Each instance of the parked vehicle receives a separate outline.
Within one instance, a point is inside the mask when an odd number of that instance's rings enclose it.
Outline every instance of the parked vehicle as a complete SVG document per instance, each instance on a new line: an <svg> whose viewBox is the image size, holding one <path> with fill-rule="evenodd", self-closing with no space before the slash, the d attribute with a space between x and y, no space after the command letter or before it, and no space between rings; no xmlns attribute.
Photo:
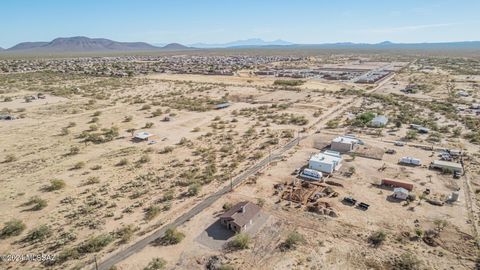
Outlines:
<svg viewBox="0 0 480 270"><path fill-rule="evenodd" d="M453 174L453 176L455 179L459 179L461 177L461 173L459 171L455 171Z"/></svg>
<svg viewBox="0 0 480 270"><path fill-rule="evenodd" d="M354 205L357 203L357 200L356 200L351 197L345 197L344 196L343 201L353 206Z"/></svg>
<svg viewBox="0 0 480 270"><path fill-rule="evenodd" d="M395 154L396 152L396 150L392 149L387 149L385 152L385 153L390 154Z"/></svg>
<svg viewBox="0 0 480 270"><path fill-rule="evenodd" d="M405 142L397 141L393 143L395 144L393 145L398 146L404 146L407 144Z"/></svg>

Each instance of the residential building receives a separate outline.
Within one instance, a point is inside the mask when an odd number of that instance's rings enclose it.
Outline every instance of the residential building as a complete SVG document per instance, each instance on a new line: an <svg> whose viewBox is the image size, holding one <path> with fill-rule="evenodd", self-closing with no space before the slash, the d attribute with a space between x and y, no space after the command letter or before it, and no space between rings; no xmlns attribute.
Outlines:
<svg viewBox="0 0 480 270"><path fill-rule="evenodd" d="M324 151L326 152L316 154L311 157L309 161L309 166L308 164L309 169L315 170L323 173L327 173L330 174L337 170L341 167L342 158L339 152L331 151Z"/></svg>
<svg viewBox="0 0 480 270"><path fill-rule="evenodd" d="M255 220L259 217L261 212L261 208L255 204L247 201L242 202L238 203L233 206L228 210L220 216L220 223L228 229L237 233L244 231L255 222Z"/></svg>
<svg viewBox="0 0 480 270"><path fill-rule="evenodd" d="M454 162L447 161L441 160L435 160L430 164L430 168L434 169L438 169L444 171L449 171L463 173L463 168L462 164Z"/></svg>

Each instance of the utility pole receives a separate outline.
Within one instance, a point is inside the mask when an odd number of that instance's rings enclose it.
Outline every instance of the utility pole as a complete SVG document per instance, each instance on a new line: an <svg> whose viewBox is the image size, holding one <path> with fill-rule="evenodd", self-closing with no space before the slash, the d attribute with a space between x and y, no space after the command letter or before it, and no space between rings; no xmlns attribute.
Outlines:
<svg viewBox="0 0 480 270"><path fill-rule="evenodd" d="M98 270L98 267L96 253L94 256L95 265L95 269Z"/></svg>

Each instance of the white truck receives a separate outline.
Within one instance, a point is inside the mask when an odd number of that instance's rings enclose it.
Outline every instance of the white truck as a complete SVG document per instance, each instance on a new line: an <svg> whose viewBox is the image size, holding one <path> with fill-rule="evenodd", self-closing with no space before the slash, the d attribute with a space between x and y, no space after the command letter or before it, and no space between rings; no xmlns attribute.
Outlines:
<svg viewBox="0 0 480 270"><path fill-rule="evenodd" d="M422 165L421 164L421 161L418 159L411 157L402 157L401 159L400 157L399 164L411 165L418 166Z"/></svg>

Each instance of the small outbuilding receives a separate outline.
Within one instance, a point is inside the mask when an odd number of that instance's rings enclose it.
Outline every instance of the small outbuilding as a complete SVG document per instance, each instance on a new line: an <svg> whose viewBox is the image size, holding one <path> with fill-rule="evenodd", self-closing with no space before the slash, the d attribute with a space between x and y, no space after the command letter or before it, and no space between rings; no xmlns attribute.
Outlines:
<svg viewBox="0 0 480 270"><path fill-rule="evenodd" d="M148 139L152 137L155 135L147 132L140 132L135 134L133 139L137 141L145 141L150 140Z"/></svg>
<svg viewBox="0 0 480 270"><path fill-rule="evenodd" d="M341 136L332 140L330 149L341 153L351 152L354 148L354 146L358 143L358 139L353 138L351 137Z"/></svg>
<svg viewBox="0 0 480 270"><path fill-rule="evenodd" d="M247 201L243 201L233 206L228 210L220 216L220 223L228 229L237 233L244 231L256 221L259 217L261 212L261 208L255 204Z"/></svg>

